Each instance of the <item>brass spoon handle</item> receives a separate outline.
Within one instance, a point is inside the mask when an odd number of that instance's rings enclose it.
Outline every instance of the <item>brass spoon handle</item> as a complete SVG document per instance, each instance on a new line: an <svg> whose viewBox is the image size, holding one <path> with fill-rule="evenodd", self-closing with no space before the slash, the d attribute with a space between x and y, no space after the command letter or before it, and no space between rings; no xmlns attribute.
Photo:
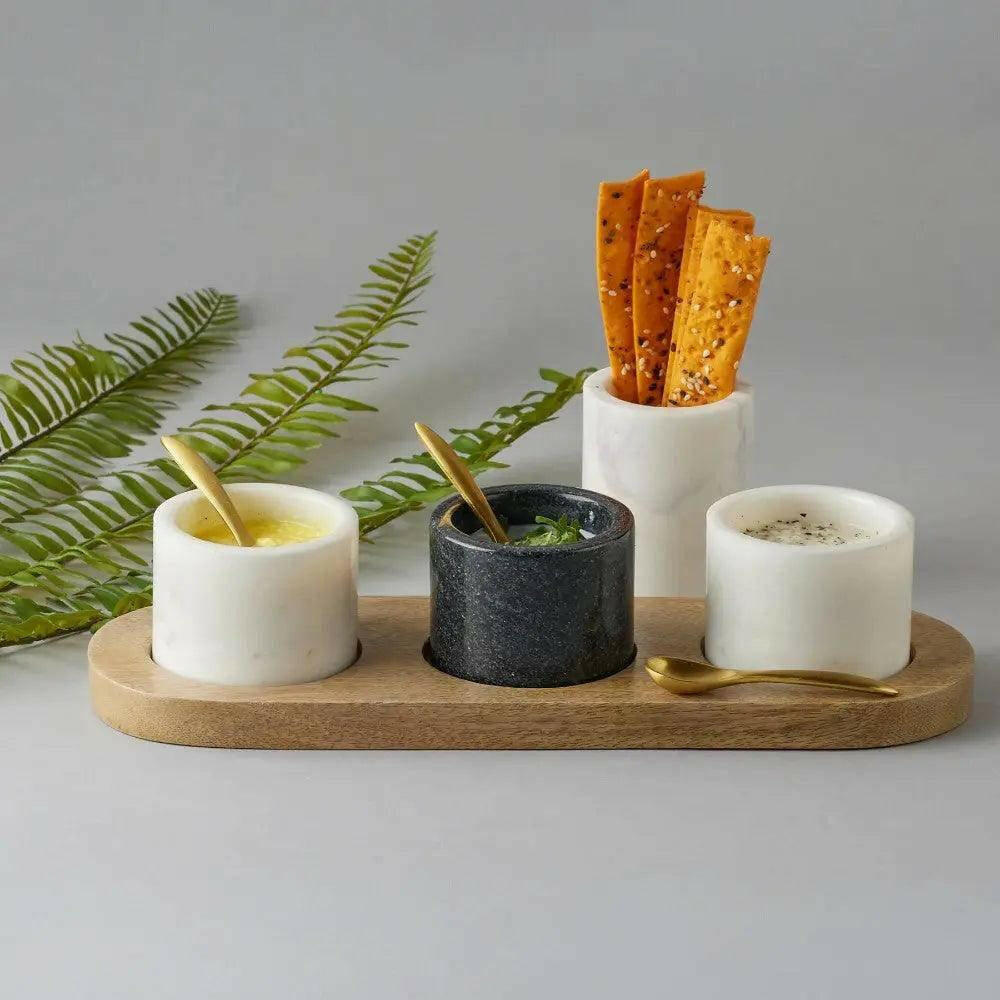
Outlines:
<svg viewBox="0 0 1000 1000"><path fill-rule="evenodd" d="M660 686L676 694L689 695L704 693L726 686L750 683L779 683L825 687L892 697L898 694L897 689L860 675L822 670L785 670L744 672L723 668L718 668L706 663L671 657L654 656L647 659L646 670L650 678Z"/></svg>
<svg viewBox="0 0 1000 1000"><path fill-rule="evenodd" d="M161 442L182 471L210 502L233 534L238 544L244 547L254 547L254 541L243 522L231 499L212 469L199 454L179 439L171 436L162 436Z"/></svg>
<svg viewBox="0 0 1000 1000"><path fill-rule="evenodd" d="M432 457L463 499L477 516L494 542L505 544L509 543L509 538L494 513L480 487L464 462L449 444L427 425L417 422L413 425L418 435Z"/></svg>
<svg viewBox="0 0 1000 1000"><path fill-rule="evenodd" d="M832 671L814 670L775 670L777 671L743 672L730 683L782 683L861 691L887 696L894 696L898 694L897 689L859 675Z"/></svg>

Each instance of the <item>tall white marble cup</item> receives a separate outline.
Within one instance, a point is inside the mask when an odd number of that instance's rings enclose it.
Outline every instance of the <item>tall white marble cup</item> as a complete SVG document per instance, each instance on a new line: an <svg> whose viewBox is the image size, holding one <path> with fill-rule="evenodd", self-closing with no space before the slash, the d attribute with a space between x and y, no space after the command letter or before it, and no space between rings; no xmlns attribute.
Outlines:
<svg viewBox="0 0 1000 1000"><path fill-rule="evenodd" d="M708 660L719 666L741 670L810 668L846 671L881 680L902 669L909 662L914 531L913 515L897 503L872 494L830 486L774 486L744 491L718 501L707 512L707 577L705 650ZM813 522L832 522L848 540L844 545L795 545L753 538L743 531L780 519L796 519L803 513ZM851 540L857 530L869 534L869 539Z"/></svg>
<svg viewBox="0 0 1000 1000"><path fill-rule="evenodd" d="M320 537L299 543L273 547L243 548L219 544L193 537L192 531L221 523L207 501L195 490L167 500L155 511L153 527L153 576L154 586L152 658L158 665L186 677L217 684L279 685L313 681L335 674L355 661L358 641L357 604L358 518L352 507L342 500L311 489L277 484L243 484L226 487L244 519L288 519L316 525L324 532Z"/></svg>
<svg viewBox="0 0 1000 1000"><path fill-rule="evenodd" d="M744 487L753 416L752 387L742 382L727 399L697 407L646 406L622 401L613 394L610 367L590 375L583 385L583 487L615 498L630 508L635 518L635 594L647 596L703 596L705 588L705 512L714 501Z"/></svg>

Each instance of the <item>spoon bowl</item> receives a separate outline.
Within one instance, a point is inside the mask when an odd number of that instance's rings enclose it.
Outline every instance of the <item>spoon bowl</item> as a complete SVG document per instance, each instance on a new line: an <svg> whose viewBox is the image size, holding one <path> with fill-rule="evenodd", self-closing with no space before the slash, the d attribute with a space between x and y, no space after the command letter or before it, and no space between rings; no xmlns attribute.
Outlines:
<svg viewBox="0 0 1000 1000"><path fill-rule="evenodd" d="M814 686L854 691L889 697L899 694L897 689L862 676L842 672L815 670L743 671L716 667L710 664L676 657L654 656L647 660L646 671L653 681L670 692L680 695L700 694L731 685L754 683L779 683Z"/></svg>

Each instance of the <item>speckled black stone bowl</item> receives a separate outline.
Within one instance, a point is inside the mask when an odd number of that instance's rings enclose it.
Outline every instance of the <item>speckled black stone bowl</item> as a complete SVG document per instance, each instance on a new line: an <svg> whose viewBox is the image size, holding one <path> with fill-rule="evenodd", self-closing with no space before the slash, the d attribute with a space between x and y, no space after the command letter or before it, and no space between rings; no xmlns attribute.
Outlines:
<svg viewBox="0 0 1000 1000"><path fill-rule="evenodd" d="M503 546L475 533L482 528L476 516L456 495L444 501L433 512L430 526L431 608L430 638L424 653L432 664L446 673L480 683L518 687L551 687L573 685L603 678L628 666L635 654L633 630L633 572L634 524L631 512L621 503L603 495L577 488L545 485L515 485L488 488L484 491L499 518L508 525L533 524L536 515L574 517L593 537L568 545L525 547Z"/></svg>

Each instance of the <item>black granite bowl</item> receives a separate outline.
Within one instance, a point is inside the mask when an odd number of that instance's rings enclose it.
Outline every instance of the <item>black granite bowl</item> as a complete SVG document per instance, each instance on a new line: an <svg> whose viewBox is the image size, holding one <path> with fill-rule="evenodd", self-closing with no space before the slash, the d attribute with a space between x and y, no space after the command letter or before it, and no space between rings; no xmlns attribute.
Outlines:
<svg viewBox="0 0 1000 1000"><path fill-rule="evenodd" d="M608 676L628 666L635 654L633 631L633 572L634 524L631 512L621 503L600 494L572 487L541 485L514 485L488 488L484 491L499 519L509 525L533 524L536 515L574 517L593 537L568 545L519 547L497 544L481 534L479 520L456 495L444 501L433 511L430 530L431 598L431 632L425 654L432 664L448 674L481 683L519 687L551 687L578 684Z"/></svg>

